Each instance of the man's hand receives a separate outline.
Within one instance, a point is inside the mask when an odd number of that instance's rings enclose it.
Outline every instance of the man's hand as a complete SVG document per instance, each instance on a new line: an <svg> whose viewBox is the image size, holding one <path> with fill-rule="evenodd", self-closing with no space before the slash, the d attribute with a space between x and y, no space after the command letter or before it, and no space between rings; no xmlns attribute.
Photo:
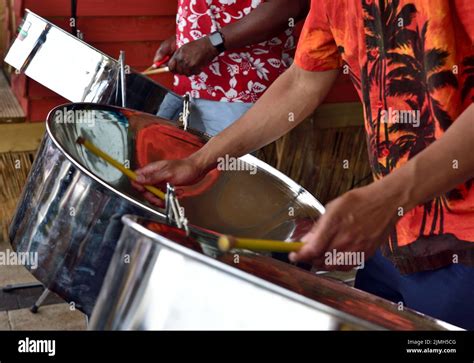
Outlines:
<svg viewBox="0 0 474 363"><path fill-rule="evenodd" d="M162 206L162 201L142 187L145 185L164 185L167 181L175 186L180 186L193 184L198 181L205 173L193 160L188 158L189 159L177 160L165 160L152 163L141 169L136 170L137 178L136 182L132 182L132 184L138 191L142 192L145 198L150 202L157 205Z"/></svg>
<svg viewBox="0 0 474 363"><path fill-rule="evenodd" d="M164 160L151 163L143 168L136 170L137 178L136 182L143 185L158 185L167 182L177 186L188 185L195 183L205 174L190 158L186 159L178 160Z"/></svg>
<svg viewBox="0 0 474 363"><path fill-rule="evenodd" d="M474 105L470 105L457 119L444 135L401 167L394 170L382 179L368 186L350 191L327 205L326 212L307 235L302 240L308 243L299 252L290 255L290 260L311 262L316 266L328 270L336 269L334 266L324 266L324 253L336 249L336 252L364 252L367 260L379 246L386 241L390 230L401 217L415 207L449 191L474 176L474 153L472 153L472 145L474 141ZM459 167L453 167L454 160Z"/></svg>
<svg viewBox="0 0 474 363"><path fill-rule="evenodd" d="M218 56L218 52L207 37L205 37L186 44L179 48L169 62L168 66L171 72L188 76L199 74L203 68L210 64L214 58Z"/></svg>
<svg viewBox="0 0 474 363"><path fill-rule="evenodd" d="M167 56L168 56L172 57L176 50L176 36L174 35L161 43L161 44L157 51L153 61L154 63L160 61L166 57Z"/></svg>
<svg viewBox="0 0 474 363"><path fill-rule="evenodd" d="M391 196L383 187L383 182L379 181L368 186L352 190L331 202L327 205L325 213L302 240L307 243L301 250L290 255L290 260L294 262L308 262L323 270L348 270L355 266L326 265L325 260L325 253L334 251L339 252L363 252L362 257L366 259L373 255L378 247L387 240L390 231L398 219L399 202L397 196Z"/></svg>

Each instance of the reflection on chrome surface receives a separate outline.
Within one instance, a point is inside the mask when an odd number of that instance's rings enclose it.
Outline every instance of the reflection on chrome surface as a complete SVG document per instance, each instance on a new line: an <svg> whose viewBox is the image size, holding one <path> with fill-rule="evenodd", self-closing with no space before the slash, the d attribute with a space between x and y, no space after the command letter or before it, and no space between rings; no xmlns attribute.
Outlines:
<svg viewBox="0 0 474 363"><path fill-rule="evenodd" d="M89 102L113 105L121 105L121 97L116 88L118 83L119 67L118 61L101 52L34 13L27 11L22 24L20 33L7 54L5 61L31 78L72 102ZM165 97L176 99L182 102L182 98L149 78L132 70L126 75L127 107L149 113L154 114L158 112Z"/></svg>
<svg viewBox="0 0 474 363"><path fill-rule="evenodd" d="M145 165L155 160L186 157L204 144L208 138L198 132L185 132L169 121L141 112L109 106L84 103L63 105L51 111L47 123L47 132L33 166L10 229L11 242L18 251L39 252L39 268L33 271L34 275L47 286L69 301L74 301L79 308L90 314L94 305L122 228L120 217L128 213L146 217L163 216L163 209L150 204L133 188L126 177L76 143L78 137L83 136L132 169ZM254 176L247 171L212 171L194 186L181 187L180 202L190 223L201 228L243 237L270 238L284 240L298 240L325 209L313 196L290 179L253 156L246 156L241 159L258 170Z"/></svg>
<svg viewBox="0 0 474 363"><path fill-rule="evenodd" d="M132 216L123 216L124 227L90 322L90 329L101 330L173 330L177 329L218 330L244 330L248 329L267 330L435 330L458 329L451 325L408 309L399 312L398 305L375 296L347 286L341 282L319 276L268 257L239 251L235 253L219 255L215 260L202 254L212 237L202 239L191 233L188 237L181 231L164 223L164 219L149 220Z"/></svg>

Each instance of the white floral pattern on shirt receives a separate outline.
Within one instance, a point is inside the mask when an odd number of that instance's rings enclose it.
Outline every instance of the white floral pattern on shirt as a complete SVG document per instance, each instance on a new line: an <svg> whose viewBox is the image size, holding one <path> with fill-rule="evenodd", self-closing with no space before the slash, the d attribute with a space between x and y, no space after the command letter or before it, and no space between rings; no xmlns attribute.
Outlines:
<svg viewBox="0 0 474 363"><path fill-rule="evenodd" d="M294 31L290 28L281 35L264 42L229 52L225 52L214 59L210 65L204 68L200 74L189 77L179 75L175 76L175 91L180 94L189 93L192 97L218 101L235 102L255 102L279 75L285 71L292 61L291 55L296 43ZM260 5L263 0L179 0L177 18L177 44L178 48L191 41L199 39L227 25L243 18Z"/></svg>

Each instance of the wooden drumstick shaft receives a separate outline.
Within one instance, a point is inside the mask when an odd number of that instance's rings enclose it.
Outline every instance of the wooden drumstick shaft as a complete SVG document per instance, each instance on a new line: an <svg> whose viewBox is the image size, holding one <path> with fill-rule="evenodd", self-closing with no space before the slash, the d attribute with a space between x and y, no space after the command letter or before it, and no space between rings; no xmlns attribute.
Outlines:
<svg viewBox="0 0 474 363"><path fill-rule="evenodd" d="M82 145L92 153L98 157L106 161L114 167L120 171L129 178L134 181L137 179L137 174L131 170L127 168L119 162L93 144L89 141L82 137L79 137L76 142ZM165 194L159 189L153 186L149 185L145 185L144 188L159 198L165 201Z"/></svg>
<svg viewBox="0 0 474 363"><path fill-rule="evenodd" d="M295 252L301 249L304 244L303 242L289 242L270 240L253 239L245 238L238 238L226 235L222 235L218 241L218 246L221 251L226 252L232 249L245 249L255 251L280 252L284 253Z"/></svg>
<svg viewBox="0 0 474 363"><path fill-rule="evenodd" d="M168 67L161 67L163 68L153 69L147 69L146 71L142 72L142 75L153 75L158 74L165 73L170 71Z"/></svg>

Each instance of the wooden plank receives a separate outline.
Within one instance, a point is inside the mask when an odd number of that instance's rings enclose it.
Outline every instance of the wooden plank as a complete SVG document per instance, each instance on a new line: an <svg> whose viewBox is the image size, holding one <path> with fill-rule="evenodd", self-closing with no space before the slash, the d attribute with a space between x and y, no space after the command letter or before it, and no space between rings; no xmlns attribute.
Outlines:
<svg viewBox="0 0 474 363"><path fill-rule="evenodd" d="M13 91L17 98L24 97L24 98L33 99L56 98L60 96L51 90L43 86L39 83L28 77L24 74L12 74L11 85Z"/></svg>
<svg viewBox="0 0 474 363"><path fill-rule="evenodd" d="M57 106L71 102L61 97L56 97L54 98L50 98L35 100L29 100L30 105L29 106L30 108L28 118L29 122L45 122L50 111Z"/></svg>
<svg viewBox="0 0 474 363"><path fill-rule="evenodd" d="M173 17L165 16L148 16L146 17L121 17L118 19L115 17L79 17L77 22L78 28L84 35L84 40L89 43L94 42L124 42L147 41L162 41L170 37L176 30L176 25Z"/></svg>
<svg viewBox="0 0 474 363"><path fill-rule="evenodd" d="M78 16L96 16L100 15L117 16L135 16L166 15L176 15L178 3L178 0L97 0L80 0L78 3Z"/></svg>
<svg viewBox="0 0 474 363"><path fill-rule="evenodd" d="M19 99L19 101L26 115L26 119L30 122L43 122L46 120L47 116L52 109L62 104L69 103L71 102L61 97L57 97L40 99L29 99L24 97Z"/></svg>
<svg viewBox="0 0 474 363"><path fill-rule="evenodd" d="M2 140L0 143L0 153L17 152L23 152L32 151L37 149L43 137L45 130L45 123L21 123L17 124L0 124L0 135L2 135Z"/></svg>
<svg viewBox="0 0 474 363"><path fill-rule="evenodd" d="M175 15L177 10L177 0L78 0L77 16L152 16ZM71 14L71 0L24 0L22 4L17 0L20 4L17 5L17 12L21 12L22 9L28 9L43 17L54 16L65 16L69 17Z"/></svg>
<svg viewBox="0 0 474 363"><path fill-rule="evenodd" d="M0 59L3 59L9 42L8 36L9 24L9 14L8 5L6 0L0 0Z"/></svg>
<svg viewBox="0 0 474 363"><path fill-rule="evenodd" d="M337 128L360 126L364 126L364 121L362 104L358 102L351 102L347 103L331 103L323 104L314 112L313 118L315 121L315 126L320 129Z"/></svg>
<svg viewBox="0 0 474 363"><path fill-rule="evenodd" d="M57 93L53 91L37 82L32 79L28 78L27 81L27 98L32 99L57 98L61 96L57 94Z"/></svg>
<svg viewBox="0 0 474 363"><path fill-rule="evenodd" d="M79 17L77 20L77 28L82 33L84 41L88 43L109 42L131 42L154 41L162 41L170 37L176 30L176 25L173 17L169 16L160 16L124 17ZM67 17L47 17L47 20L66 31L70 33L70 19Z"/></svg>
<svg viewBox="0 0 474 363"><path fill-rule="evenodd" d="M26 76L27 75L13 73L11 76L11 89L15 96L18 98L27 96L27 84L28 80Z"/></svg>
<svg viewBox="0 0 474 363"><path fill-rule="evenodd" d="M106 54L116 59L118 59L121 50L125 51L126 57L126 63L131 67L140 71L149 67L152 62L157 50L161 43L161 41L143 41L141 42L105 42L89 43L94 47L100 50Z"/></svg>
<svg viewBox="0 0 474 363"><path fill-rule="evenodd" d="M25 120L25 115L17 100L11 90L8 83L5 78L3 73L0 69L0 123L8 123L21 122ZM3 140L3 134L2 137Z"/></svg>

